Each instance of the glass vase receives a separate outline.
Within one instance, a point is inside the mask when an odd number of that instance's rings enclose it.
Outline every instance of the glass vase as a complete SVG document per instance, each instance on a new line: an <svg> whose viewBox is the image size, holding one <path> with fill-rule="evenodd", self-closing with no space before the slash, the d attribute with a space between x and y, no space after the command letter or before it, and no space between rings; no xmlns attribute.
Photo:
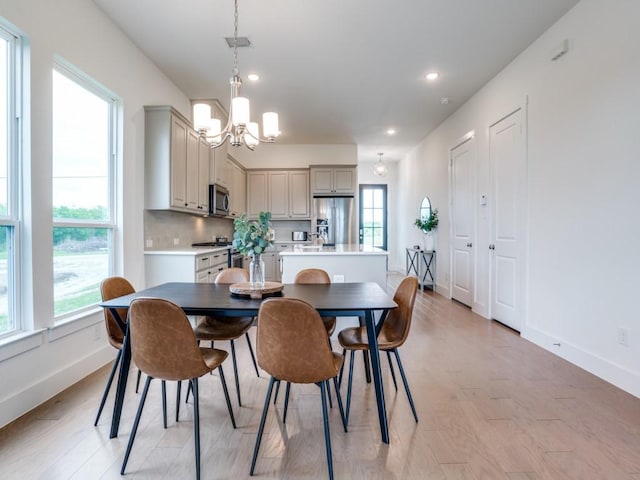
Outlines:
<svg viewBox="0 0 640 480"><path fill-rule="evenodd" d="M265 265L263 260L261 254L254 254L251 261L249 266L250 282L252 288L264 288L265 284Z"/></svg>

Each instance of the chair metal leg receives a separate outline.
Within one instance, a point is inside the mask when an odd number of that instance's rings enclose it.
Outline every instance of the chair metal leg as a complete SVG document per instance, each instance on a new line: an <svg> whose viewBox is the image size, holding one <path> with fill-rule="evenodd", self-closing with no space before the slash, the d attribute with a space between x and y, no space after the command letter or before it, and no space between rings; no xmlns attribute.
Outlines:
<svg viewBox="0 0 640 480"><path fill-rule="evenodd" d="M400 357L396 348L392 351L394 352L399 369L410 404L413 414L416 423L418 423L418 418L415 407L414 403L409 387Z"/></svg>
<svg viewBox="0 0 640 480"><path fill-rule="evenodd" d="M162 398L163 420L163 426L165 430L167 427L167 411L166 390L166 382L167 381L163 380L161 381L162 387Z"/></svg>
<svg viewBox="0 0 640 480"><path fill-rule="evenodd" d="M120 473L124 476L125 469L130 455L137 431L142 412L149 388L152 378L153 377L147 376L138 408L128 443L122 465Z"/></svg>
<svg viewBox="0 0 640 480"><path fill-rule="evenodd" d="M286 419L287 415L288 407L291 383L287 381L285 393L284 408L283 420L283 424L286 423Z"/></svg>
<svg viewBox="0 0 640 480"><path fill-rule="evenodd" d="M333 404L331 394L330 385L328 381L325 382L327 382L326 384L327 396L329 404L329 408L333 409Z"/></svg>
<svg viewBox="0 0 640 480"><path fill-rule="evenodd" d="M250 471L250 475L253 476L260 446L265 424L268 410L272 394L274 384L277 380L272 376L270 379L266 395L263 409L259 427L254 448Z"/></svg>
<svg viewBox="0 0 640 480"><path fill-rule="evenodd" d="M189 381L187 392L185 399L185 403L188 403L189 398L191 390L192 390L192 386L190 382Z"/></svg>
<svg viewBox="0 0 640 480"><path fill-rule="evenodd" d="M226 383L223 370L221 364L218 368L225 398L227 406L230 416L232 424L234 429L236 428L236 424L230 400Z"/></svg>
<svg viewBox="0 0 640 480"><path fill-rule="evenodd" d="M323 419L325 439L325 444L327 460L327 464L329 473L329 479L333 480L333 467L331 447L330 431L329 426L328 417L328 413L326 397L326 391L325 393L326 386L324 381L320 382L322 405Z"/></svg>
<svg viewBox="0 0 640 480"><path fill-rule="evenodd" d="M250 338L248 332L246 332L245 335L248 345L254 367L257 377L260 377L259 371L257 363L252 346Z"/></svg>
<svg viewBox="0 0 640 480"><path fill-rule="evenodd" d="M242 406L241 401L240 387L239 382L237 364L236 360L235 345L234 340L230 340L231 352L235 383L236 390L238 403L240 407Z"/></svg>
<svg viewBox="0 0 640 480"><path fill-rule="evenodd" d="M345 433L347 432L347 424L341 396L340 393L337 376L333 378L334 387L336 391L337 400L340 413Z"/></svg>
<svg viewBox="0 0 640 480"><path fill-rule="evenodd" d="M276 404L278 395L279 394L280 384L280 380L276 380L277 384L276 383L276 388L274 398L274 402L273 400L274 405Z"/></svg>
<svg viewBox="0 0 640 480"><path fill-rule="evenodd" d="M349 425L348 424L349 417L350 413L351 397L352 390L353 372L353 366L355 358L355 350L351 350L350 354L349 371L348 381L347 396L347 401L345 415L345 424Z"/></svg>
<svg viewBox="0 0 640 480"><path fill-rule="evenodd" d="M340 387L341 387L343 375L344 365L345 367L345 363L344 360L341 366L338 378L338 383ZM346 350L347 349L343 348L342 353L343 358L347 359L346 358Z"/></svg>
<svg viewBox="0 0 640 480"><path fill-rule="evenodd" d="M177 384L176 404L176 422L180 421L179 420L180 401L181 391L181 381L178 381Z"/></svg>
<svg viewBox="0 0 640 480"><path fill-rule="evenodd" d="M139 385L141 380L141 375L142 373L140 369L138 369L136 382L136 386L135 393L137 394L139 389Z"/></svg>
<svg viewBox="0 0 640 480"><path fill-rule="evenodd" d="M190 380L193 386L193 391L194 401L193 405L194 413L194 443L195 451L196 473L196 480L200 480L200 432L199 425L200 421L199 412L199 404L198 381L198 377Z"/></svg>
<svg viewBox="0 0 640 480"><path fill-rule="evenodd" d="M397 390L397 385L394 368L393 367L391 356L391 352L387 349L387 357L390 369L390 371L394 385L396 392Z"/></svg>
<svg viewBox="0 0 640 480"><path fill-rule="evenodd" d="M365 372L366 383L371 383L371 370L370 365L369 353L367 350L363 350L363 357Z"/></svg>
<svg viewBox="0 0 640 480"><path fill-rule="evenodd" d="M100 417L113 381L114 376L120 361L122 355L122 351L118 350L112 366L112 368L102 397L97 414L94 424L94 426L97 426Z"/></svg>

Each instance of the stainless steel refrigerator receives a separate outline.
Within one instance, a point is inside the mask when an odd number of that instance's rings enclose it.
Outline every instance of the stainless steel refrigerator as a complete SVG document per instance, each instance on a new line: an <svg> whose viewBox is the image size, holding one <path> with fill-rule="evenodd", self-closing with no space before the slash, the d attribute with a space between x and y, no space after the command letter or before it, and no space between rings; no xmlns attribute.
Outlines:
<svg viewBox="0 0 640 480"><path fill-rule="evenodd" d="M315 229L314 233L318 234L323 240L325 246L332 246L338 244L352 244L358 242L357 235L355 204L353 197L314 197L314 211Z"/></svg>

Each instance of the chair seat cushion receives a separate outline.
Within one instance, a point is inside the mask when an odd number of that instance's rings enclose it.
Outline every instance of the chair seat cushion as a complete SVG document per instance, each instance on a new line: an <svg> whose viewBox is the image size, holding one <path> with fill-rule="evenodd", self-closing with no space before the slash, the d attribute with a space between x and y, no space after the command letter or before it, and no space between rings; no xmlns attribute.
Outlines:
<svg viewBox="0 0 640 480"><path fill-rule="evenodd" d="M342 347L348 350L369 350L368 338L365 326L360 327L352 327L341 330L337 337ZM383 328L378 337L379 350L391 350L398 347L402 344L402 339L396 338L389 338L387 331Z"/></svg>
<svg viewBox="0 0 640 480"><path fill-rule="evenodd" d="M321 317L326 330L327 330L328 335L331 336L335 330L337 322L336 317Z"/></svg>
<svg viewBox="0 0 640 480"><path fill-rule="evenodd" d="M228 352L223 350L215 349L200 347L201 352L205 363L210 370L216 369L228 356Z"/></svg>
<svg viewBox="0 0 640 480"><path fill-rule="evenodd" d="M195 327L194 332L197 340L212 341L216 341L233 340L243 335L250 329L253 324L253 317L212 317L208 316Z"/></svg>

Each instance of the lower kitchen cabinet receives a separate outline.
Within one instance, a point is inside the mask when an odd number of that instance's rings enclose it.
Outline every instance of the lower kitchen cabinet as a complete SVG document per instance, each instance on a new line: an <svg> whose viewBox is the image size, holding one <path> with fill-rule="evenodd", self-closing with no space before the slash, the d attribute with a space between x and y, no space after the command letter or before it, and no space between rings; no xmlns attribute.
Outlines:
<svg viewBox="0 0 640 480"><path fill-rule="evenodd" d="M151 251L145 252L145 273L146 288L169 282L185 282L214 283L218 274L228 266L228 249L224 248L201 253L190 251Z"/></svg>

